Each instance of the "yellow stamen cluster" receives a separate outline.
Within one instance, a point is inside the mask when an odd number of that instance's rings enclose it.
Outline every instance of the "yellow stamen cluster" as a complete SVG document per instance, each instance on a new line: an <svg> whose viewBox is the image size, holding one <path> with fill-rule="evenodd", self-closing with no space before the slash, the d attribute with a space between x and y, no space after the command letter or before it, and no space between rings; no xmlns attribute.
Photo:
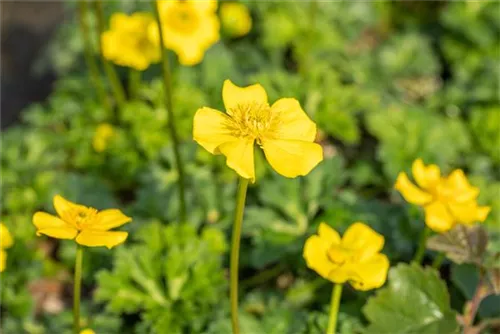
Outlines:
<svg viewBox="0 0 500 334"><path fill-rule="evenodd" d="M239 104L228 112L231 116L226 125L233 136L240 138L248 138L255 139L260 146L262 141L265 137L269 139L274 138L274 134L280 123L279 116L277 112L272 112L270 106L267 104L248 103L244 104Z"/></svg>

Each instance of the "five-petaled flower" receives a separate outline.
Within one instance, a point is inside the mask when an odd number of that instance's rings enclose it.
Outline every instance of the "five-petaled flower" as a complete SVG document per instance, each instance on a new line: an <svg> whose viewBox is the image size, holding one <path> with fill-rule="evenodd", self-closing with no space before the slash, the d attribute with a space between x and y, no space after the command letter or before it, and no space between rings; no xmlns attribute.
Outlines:
<svg viewBox="0 0 500 334"><path fill-rule="evenodd" d="M148 13L137 12L129 16L123 13L117 13L112 16L110 22L110 29L101 35L102 51L104 57L109 60L119 65L133 68L137 70L146 70L151 64L159 61L161 53L156 44L150 37L150 26L155 22L153 17Z"/></svg>
<svg viewBox="0 0 500 334"><path fill-rule="evenodd" d="M262 148L269 163L279 174L290 178L308 174L323 158L323 151L321 146L314 142L316 134L316 126L302 109L298 101L292 98L284 98L280 99L270 106L264 88L258 84L253 85L243 88L235 86L231 81L225 80L222 95L227 114L210 108L204 107L198 110L194 117L193 134L194 140L207 150L213 154L222 154L226 156L226 163L242 177L255 182L254 151L254 143Z"/></svg>
<svg viewBox="0 0 500 334"><path fill-rule="evenodd" d="M389 261L386 255L379 253L383 247L384 243L384 237L376 232L366 225L360 222L356 222L347 229L342 238L334 229L324 223L319 224L318 235L314 235L308 238L305 244L303 254L308 267L312 269L325 278L335 283L342 283L349 282L355 289L364 291L380 287L385 283L389 266Z"/></svg>
<svg viewBox="0 0 500 334"><path fill-rule="evenodd" d="M220 36L219 32L220 26L219 21L216 15L217 1L213 0L158 0L157 2L163 33L163 43L165 47L174 51L178 55L180 64L191 66L201 62L207 49L219 40ZM159 35L157 25L151 25L150 30L151 38L159 45Z"/></svg>
<svg viewBox="0 0 500 334"><path fill-rule="evenodd" d="M124 242L128 236L128 232L116 231L108 231L111 229L122 225L131 221L132 219L123 214L119 209L108 209L100 211L93 208L73 203L56 194L53 200L54 207L59 217L54 216L44 212L36 212L33 217L33 222L37 229L37 236L42 234L59 239L74 239L78 244L91 247L105 246L111 248Z"/></svg>
<svg viewBox="0 0 500 334"><path fill-rule="evenodd" d="M458 169L453 171L448 177L441 177L441 173L439 167L433 164L425 166L421 159L417 159L412 166L412 173L419 187L413 184L405 173L401 172L398 176L395 187L409 203L415 204L424 207L426 225L436 232L446 232L457 224L471 225L476 222L483 222L487 217L490 211L490 207L477 205L477 198L479 194L479 188L471 186L462 170Z"/></svg>
<svg viewBox="0 0 500 334"><path fill-rule="evenodd" d="M13 239L9 231L6 226L2 223L0 221L0 272L4 271L6 266L7 254L5 250L5 249L10 248L13 244Z"/></svg>

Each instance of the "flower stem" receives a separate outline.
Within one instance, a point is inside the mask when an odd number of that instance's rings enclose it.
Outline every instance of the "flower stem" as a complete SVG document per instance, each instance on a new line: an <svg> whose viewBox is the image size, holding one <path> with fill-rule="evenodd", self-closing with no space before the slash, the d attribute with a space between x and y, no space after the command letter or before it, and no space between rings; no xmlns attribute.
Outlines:
<svg viewBox="0 0 500 334"><path fill-rule="evenodd" d="M178 175L180 214L180 220L185 223L186 217L185 185L184 178L184 169L180 151L180 146L178 136L176 131L175 116L173 110L173 102L171 78L170 65L167 52L163 46L163 29L161 23L157 2L158 1L152 0L151 3L153 7L158 29L162 62L163 81L166 98L166 105L168 116L168 121L170 134L173 144L174 153Z"/></svg>
<svg viewBox="0 0 500 334"><path fill-rule="evenodd" d="M81 245L77 245L77 249L75 262L74 281L74 293L73 297L74 301L73 308L74 330L74 334L78 334L80 330L80 306L81 284L82 261L83 259L83 248Z"/></svg>
<svg viewBox="0 0 500 334"><path fill-rule="evenodd" d="M138 92L141 82L141 72L136 70L132 68L129 69L128 85L129 91L129 95L130 99L134 99L137 98Z"/></svg>
<svg viewBox="0 0 500 334"><path fill-rule="evenodd" d="M97 0L93 2L96 16L97 20L98 33L99 43L99 53L107 76L117 103L121 107L125 102L125 94L124 90L117 73L113 65L104 58L102 50L102 42L101 37L105 30L105 19L103 10L101 0Z"/></svg>
<svg viewBox="0 0 500 334"><path fill-rule="evenodd" d="M98 97L103 105L103 107L109 110L110 109L109 102L107 99L106 92L102 83L100 79L100 72L96 61L94 57L87 22L88 5L86 0L79 0L79 15L80 27L82 35L84 46L84 58L88 69L89 69L91 81L96 91Z"/></svg>
<svg viewBox="0 0 500 334"><path fill-rule="evenodd" d="M434 258L432 265L432 268L439 270L443 261L445 258L445 253L441 252Z"/></svg>
<svg viewBox="0 0 500 334"><path fill-rule="evenodd" d="M237 193L235 215L232 236L232 242L230 260L230 292L231 314L231 318L233 334L239 334L238 311L238 271L239 259L240 241L246 196L249 181L248 179L240 178Z"/></svg>
<svg viewBox="0 0 500 334"><path fill-rule="evenodd" d="M422 232L419 244L419 246L412 262L419 264L421 264L425 253L426 245L427 240L431 232L431 230L426 226Z"/></svg>
<svg viewBox="0 0 500 334"><path fill-rule="evenodd" d="M328 323L327 334L335 334L338 315L343 285L336 283L338 284L334 284L334 289L333 287L332 293L330 309L329 321Z"/></svg>

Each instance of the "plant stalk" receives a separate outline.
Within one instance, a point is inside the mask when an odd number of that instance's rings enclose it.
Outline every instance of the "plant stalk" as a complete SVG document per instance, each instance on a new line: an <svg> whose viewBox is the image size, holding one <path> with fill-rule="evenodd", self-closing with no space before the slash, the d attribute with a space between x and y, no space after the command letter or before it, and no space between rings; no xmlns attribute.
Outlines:
<svg viewBox="0 0 500 334"><path fill-rule="evenodd" d="M73 307L73 324L74 334L79 334L80 330L80 307L81 285L82 262L83 258L83 248L81 245L77 245L76 257L75 261L74 282Z"/></svg>
<svg viewBox="0 0 500 334"><path fill-rule="evenodd" d="M339 309L343 285L338 283L333 286L331 301L330 310L330 312L328 326L326 334L335 334L336 328Z"/></svg>
<svg viewBox="0 0 500 334"><path fill-rule="evenodd" d="M416 253L412 262L419 264L421 264L425 253L427 240L431 233L431 230L426 226L422 232L418 248Z"/></svg>

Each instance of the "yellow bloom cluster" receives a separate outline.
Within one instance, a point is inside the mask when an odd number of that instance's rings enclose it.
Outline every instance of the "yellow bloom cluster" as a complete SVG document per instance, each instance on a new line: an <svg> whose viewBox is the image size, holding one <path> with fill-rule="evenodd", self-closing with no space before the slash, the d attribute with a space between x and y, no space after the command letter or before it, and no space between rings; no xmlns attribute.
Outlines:
<svg viewBox="0 0 500 334"><path fill-rule="evenodd" d="M137 12L129 16L123 13L117 13L112 16L110 22L110 29L101 35L102 51L103 55L106 59L119 65L133 68L137 70L144 70L150 66L150 64L158 62L161 54L159 48L150 37L149 31L151 25L155 23L154 18L148 13Z"/></svg>
<svg viewBox="0 0 500 334"><path fill-rule="evenodd" d="M110 140L114 135L115 132L113 126L107 123L101 123L97 128L94 135L92 143L93 147L96 152L101 152L105 151L108 146Z"/></svg>
<svg viewBox="0 0 500 334"><path fill-rule="evenodd" d="M213 0L158 0L157 2L163 33L163 43L165 47L172 50L178 55L180 63L184 65L194 65L201 62L205 53L208 48L219 40L219 34L220 24L215 12L217 8L217 1ZM154 41L159 45L159 38L157 26L150 26L150 33Z"/></svg>
<svg viewBox="0 0 500 334"><path fill-rule="evenodd" d="M226 113L206 107L200 109L195 113L193 128L193 139L212 154L222 154L226 156L226 163L242 177L255 182L254 149L255 143L262 148L269 163L279 174L291 178L301 175L307 175L323 158L323 152L322 147L314 142L316 134L316 126L302 109L298 101L292 98L284 98L280 99L270 106L267 97L267 93L261 85L257 84L243 88L236 86L230 81L225 80L222 92Z"/></svg>
<svg viewBox="0 0 500 334"><path fill-rule="evenodd" d="M384 243L384 237L376 232L366 225L360 222L356 222L347 229L342 238L338 233L325 223L321 223L318 230L318 235L314 235L308 238L304 246L303 255L309 268L311 268L323 277L335 283L342 283L349 282L355 289L364 291L380 287L385 283L389 266L389 259L383 254L379 253L383 247Z"/></svg>
<svg viewBox="0 0 500 334"><path fill-rule="evenodd" d="M406 201L423 207L425 211L425 220L428 227L437 232L445 232L449 230L457 224L461 224L470 225L476 222L483 222L487 217L490 211L490 207L478 205L477 200L479 193L479 189L471 185L465 176L463 171L459 169L455 170L447 177L441 177L441 173L439 167L435 165L431 165L425 166L421 159L417 159L412 166L412 173L417 183L418 187L410 181L406 173L402 172L398 176L395 187L402 195Z"/></svg>
<svg viewBox="0 0 500 334"><path fill-rule="evenodd" d="M245 35L249 33L251 29L252 25L252 21L249 10L244 4L238 3L226 3L226 2L221 5L220 12L221 21L223 29L229 36L234 37L240 37Z"/></svg>
<svg viewBox="0 0 500 334"><path fill-rule="evenodd" d="M126 216L119 209L110 209L99 211L93 208L73 203L56 194L53 200L54 207L59 217L54 216L44 212L36 212L33 217L33 222L37 229L37 236L42 234L59 239L74 239L78 244L91 247L105 246L111 248L124 242L128 236L128 232L116 231L108 231L111 229L122 225L131 221L131 218Z"/></svg>
<svg viewBox="0 0 500 334"><path fill-rule="evenodd" d="M5 249L10 248L13 244L13 239L9 231L6 226L2 223L0 221L0 272L4 271L6 266L7 254L5 250Z"/></svg>

